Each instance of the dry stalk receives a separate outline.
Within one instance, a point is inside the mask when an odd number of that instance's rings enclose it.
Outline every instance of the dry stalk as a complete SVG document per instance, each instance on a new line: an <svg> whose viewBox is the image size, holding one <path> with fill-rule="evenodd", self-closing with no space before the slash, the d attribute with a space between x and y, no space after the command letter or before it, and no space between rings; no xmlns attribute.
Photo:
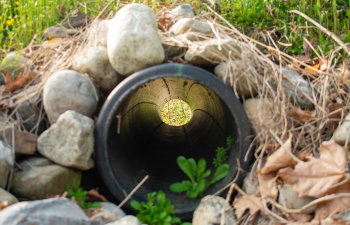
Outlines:
<svg viewBox="0 0 350 225"><path fill-rule="evenodd" d="M146 175L139 183L126 197L118 206L118 208L121 208L132 196L147 180L149 177L149 175Z"/></svg>

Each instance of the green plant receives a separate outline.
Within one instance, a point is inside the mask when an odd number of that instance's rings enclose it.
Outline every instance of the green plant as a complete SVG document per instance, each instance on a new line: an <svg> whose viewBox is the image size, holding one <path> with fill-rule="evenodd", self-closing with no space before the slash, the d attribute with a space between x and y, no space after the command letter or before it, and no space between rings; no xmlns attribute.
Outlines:
<svg viewBox="0 0 350 225"><path fill-rule="evenodd" d="M224 177L228 174L229 170L229 165L225 164L220 165L216 170L212 178L209 181L208 177L211 173L211 170L206 170L206 160L202 158L197 162L192 158L187 159L183 156L179 156L177 159L177 163L181 169L191 180L184 180L181 182L176 182L170 186L170 190L177 193L186 191L186 193L190 199L195 199L202 196L204 192L208 187Z"/></svg>
<svg viewBox="0 0 350 225"><path fill-rule="evenodd" d="M131 200L130 204L132 208L138 211L137 215L136 215L139 220L144 223L151 225L170 225L175 224L188 225L192 223L182 223L180 218L176 217L174 211L174 207L171 203L169 199L167 199L163 191L157 191L159 192L148 193L147 196L148 202L139 202L135 200Z"/></svg>
<svg viewBox="0 0 350 225"><path fill-rule="evenodd" d="M228 158L228 152L231 148L232 146L232 142L233 140L231 136L228 136L226 139L226 148L222 147L217 147L216 152L216 156L213 160L213 163L215 167L218 167L226 162Z"/></svg>
<svg viewBox="0 0 350 225"><path fill-rule="evenodd" d="M67 186L67 197L71 199L73 198L79 205L82 209L95 208L101 207L99 206L102 205L98 202L86 202L87 198L88 200L87 191L80 187L80 181L75 188L71 188L69 184Z"/></svg>

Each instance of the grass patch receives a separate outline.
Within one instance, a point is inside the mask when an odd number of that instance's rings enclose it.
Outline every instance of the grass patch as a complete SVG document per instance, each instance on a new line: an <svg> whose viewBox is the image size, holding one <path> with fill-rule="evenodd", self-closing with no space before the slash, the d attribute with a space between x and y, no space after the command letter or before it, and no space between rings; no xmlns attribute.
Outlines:
<svg viewBox="0 0 350 225"><path fill-rule="evenodd" d="M180 126L184 125L189 122L190 119L192 114L191 111L190 106L185 102L179 99L173 99L164 104L163 108L161 110L161 118L163 122L169 125L174 126Z"/></svg>

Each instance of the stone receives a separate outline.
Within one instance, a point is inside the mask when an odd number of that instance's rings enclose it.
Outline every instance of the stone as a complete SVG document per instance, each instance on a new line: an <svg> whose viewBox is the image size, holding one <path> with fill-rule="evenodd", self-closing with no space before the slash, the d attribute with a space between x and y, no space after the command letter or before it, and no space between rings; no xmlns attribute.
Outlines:
<svg viewBox="0 0 350 225"><path fill-rule="evenodd" d="M103 46L98 46L91 48L86 51L82 54L78 54L74 61L73 65L73 69L82 73L87 73L92 79L97 86L105 91L109 91L113 89L121 80L121 76L114 70L109 61L107 53L107 49Z"/></svg>
<svg viewBox="0 0 350 225"><path fill-rule="evenodd" d="M3 202L7 202L11 204L13 204L18 202L18 199L10 193L5 190L1 188L0 189L0 203Z"/></svg>
<svg viewBox="0 0 350 225"><path fill-rule="evenodd" d="M259 183L258 184L258 179L252 175L250 171L245 177L243 181L242 189L243 189L245 193L252 195L256 194L258 189Z"/></svg>
<svg viewBox="0 0 350 225"><path fill-rule="evenodd" d="M15 153L18 154L28 155L32 155L36 152L37 142L38 136L29 132L25 131L20 131L17 129L12 130L12 128L6 128L0 132L0 140L4 141L7 144L12 146L12 139L13 141L12 135L14 132L15 148Z"/></svg>
<svg viewBox="0 0 350 225"><path fill-rule="evenodd" d="M116 216L113 212L104 210L101 210L101 211L91 217L92 225L104 225L108 223L110 223L116 221L120 219L120 217Z"/></svg>
<svg viewBox="0 0 350 225"><path fill-rule="evenodd" d="M236 94L237 92L238 97L249 97L253 96L257 94L257 89L258 87L257 82L254 78L256 73L254 66L250 65L248 61L238 60L233 61L224 62L215 67L214 74L219 78L227 85L233 88Z"/></svg>
<svg viewBox="0 0 350 225"><path fill-rule="evenodd" d="M198 65L209 65L222 62L221 61L229 59L234 60L241 59L241 49L235 41L231 39L224 39L220 40L212 39L208 39L210 40L194 42L189 48L185 55L185 59L188 63Z"/></svg>
<svg viewBox="0 0 350 225"><path fill-rule="evenodd" d="M10 146L1 141L0 142L0 188L5 188L7 185L8 179L13 168L15 162L14 155Z"/></svg>
<svg viewBox="0 0 350 225"><path fill-rule="evenodd" d="M125 212L120 208L116 205L110 202L100 202L101 206L100 205L101 210L109 211L113 212L116 216L121 217L119 218L126 216Z"/></svg>
<svg viewBox="0 0 350 225"><path fill-rule="evenodd" d="M47 159L43 158L34 158L32 157L20 163L19 166L22 170L18 171L15 171L12 182L10 190L15 196L33 200L46 198L50 196L61 195L66 191L68 183L72 187L76 187L81 179L81 172L54 164Z"/></svg>
<svg viewBox="0 0 350 225"><path fill-rule="evenodd" d="M103 46L107 48L107 36L110 20L94 20L94 21L91 25L89 31L90 31L89 36L88 38L90 42L92 42L91 46L99 46L99 45Z"/></svg>
<svg viewBox="0 0 350 225"><path fill-rule="evenodd" d="M40 200L28 202L20 202L10 206L0 211L0 225L67 225L90 225L91 221L84 212L76 203L65 198L52 198L50 199Z"/></svg>
<svg viewBox="0 0 350 225"><path fill-rule="evenodd" d="M70 15L69 17L64 19L61 23L61 25L67 28L78 28L86 25L90 20L90 18L86 15L79 12L78 13L74 15Z"/></svg>
<svg viewBox="0 0 350 225"><path fill-rule="evenodd" d="M127 216L126 216L116 221L106 224L107 225L141 225L140 221L134 216L129 215Z"/></svg>
<svg viewBox="0 0 350 225"><path fill-rule="evenodd" d="M156 18L151 8L141 4L128 4L118 11L114 18L113 18L109 24L107 38L107 50L111 65L118 73L125 76L150 66L162 63L164 60L164 51L158 34Z"/></svg>
<svg viewBox="0 0 350 225"><path fill-rule="evenodd" d="M306 205L312 201L316 199L308 196L303 197L299 197L299 193L294 191L292 188L292 185L288 184L284 184L280 186L279 191L279 195L278 200L279 204L283 205L287 208L292 209L299 209ZM317 203L313 206L308 208L301 213L309 214L314 213L316 209Z"/></svg>
<svg viewBox="0 0 350 225"><path fill-rule="evenodd" d="M289 68L282 68L282 73L284 76L283 82L283 86L285 90L285 94L289 97L291 101L299 105L301 108L308 109L312 108L313 106L312 102L305 96L307 96L312 99L312 91L310 85L307 81L303 79L301 75L294 70Z"/></svg>
<svg viewBox="0 0 350 225"><path fill-rule="evenodd" d="M57 26L52 26L45 29L44 32L44 37L47 39L64 38L68 35L67 30L67 28L60 26L59 26L55 25Z"/></svg>
<svg viewBox="0 0 350 225"><path fill-rule="evenodd" d="M192 224L195 225L213 225L220 224L221 220L221 213L225 203L225 199L221 197L217 196L209 195L204 197L201 201L199 205L194 212L193 217ZM228 203L225 208L226 212L225 213L224 224L227 225L233 225L237 224L237 222L235 218L233 209L230 205L230 203Z"/></svg>
<svg viewBox="0 0 350 225"><path fill-rule="evenodd" d="M83 75L78 72L71 70L61 70L51 75L44 85L43 96L44 109L51 124L55 123L58 117L63 113L68 110L73 110L84 115L91 117L97 108L98 100L97 92L92 82L89 77Z"/></svg>
<svg viewBox="0 0 350 225"><path fill-rule="evenodd" d="M347 146L350 142L350 114L348 114L343 121L343 123L342 124L338 126L333 135L333 138L336 143L343 146L347 143Z"/></svg>
<svg viewBox="0 0 350 225"><path fill-rule="evenodd" d="M94 165L92 158L92 154L94 150L94 138L93 134L94 128L94 121L90 118L71 110L69 110L60 116L56 123L54 124L40 135L38 139L38 150L42 155L56 163L68 167L73 167L82 170L86 170L91 169Z"/></svg>
<svg viewBox="0 0 350 225"><path fill-rule="evenodd" d="M170 16L173 17L193 17L195 16L192 8L190 4L186 4L178 6L170 11Z"/></svg>
<svg viewBox="0 0 350 225"><path fill-rule="evenodd" d="M212 30L208 23L195 19L191 18L183 18L179 20L176 23L170 27L169 32L170 32L175 35L178 35L183 34L187 32L195 32L200 33L205 35L212 34Z"/></svg>
<svg viewBox="0 0 350 225"><path fill-rule="evenodd" d="M4 75L9 74L12 80L15 80L18 75L18 74L23 73L32 65L32 62L27 58L20 55L20 53L16 52L10 52L12 53L7 54L0 64L0 69Z"/></svg>
<svg viewBox="0 0 350 225"><path fill-rule="evenodd" d="M268 130L273 129L271 130L275 131L278 129L277 125L275 121L275 116L278 116L278 110L277 106L274 105L272 100L271 99L263 98L253 98L246 100L243 104L243 106L252 125L252 127L255 133L259 133L262 130Z"/></svg>

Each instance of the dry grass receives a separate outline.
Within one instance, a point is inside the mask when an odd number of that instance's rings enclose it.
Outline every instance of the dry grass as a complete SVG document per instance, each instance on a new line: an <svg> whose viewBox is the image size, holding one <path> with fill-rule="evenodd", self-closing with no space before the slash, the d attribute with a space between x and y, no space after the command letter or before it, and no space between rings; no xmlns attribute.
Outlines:
<svg viewBox="0 0 350 225"><path fill-rule="evenodd" d="M348 82L349 71L347 67L342 68L336 67L335 59L340 49L335 49L328 61L335 63L329 65L325 71L313 74L306 71L307 65L297 59L285 54L274 47L268 46L246 36L230 25L224 26L215 22L220 16L208 11L208 15L198 17L212 25L214 35L210 37L198 37L204 39L216 39L219 44L222 39L230 38L236 41L242 49L242 61L247 63L247 68L251 71L248 79L257 85L257 93L255 97L269 99L274 106L273 117L273 125L268 127L264 126L256 126L257 131L251 144L250 151L254 151L256 159L261 159L264 154L269 154L277 149L281 142L288 138L290 132L293 136L293 152L295 153L306 150L318 156L318 148L322 142L331 139L334 131L338 125L350 110L350 88ZM3 112L3 116L7 118L7 125L16 123L9 114L14 113L18 104L28 99L35 99L36 103L40 103L42 89L45 82L50 75L58 70L70 68L74 56L87 46L92 46L96 44L95 40L87 40L99 20L96 19L74 36L66 38L48 47L45 43L37 45L30 45L23 50L23 55L31 59L34 65L35 77L29 84L13 93L1 95L0 104ZM313 103L313 109L300 111L297 106L288 99L282 84L283 80L288 78L283 76L281 71L282 67L291 67L300 73L310 84L312 91L312 96L309 100ZM174 37L167 31L160 31L161 40L164 44L188 48L195 43L187 40L182 37ZM236 93L238 77L225 77L225 81ZM230 58L220 56L221 62L227 62L230 70L237 70ZM163 8L157 14L157 19L162 19L168 10ZM168 62L178 62L182 55L168 58ZM242 70L241 75L249 74ZM247 101L242 96L241 101ZM271 38L267 34L266 39ZM275 64L277 60L281 64ZM310 116L304 116L303 112ZM112 14L106 17L111 18ZM255 168L260 167L255 164Z"/></svg>

